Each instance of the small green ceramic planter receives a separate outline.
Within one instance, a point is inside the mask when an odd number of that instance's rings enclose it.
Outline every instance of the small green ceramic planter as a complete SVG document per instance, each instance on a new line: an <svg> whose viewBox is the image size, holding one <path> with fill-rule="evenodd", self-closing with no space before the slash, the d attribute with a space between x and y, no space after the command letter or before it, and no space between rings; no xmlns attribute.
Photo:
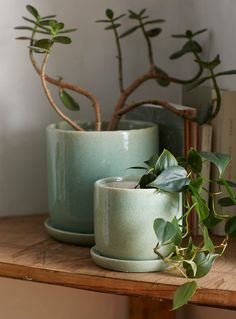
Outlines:
<svg viewBox="0 0 236 319"><path fill-rule="evenodd" d="M157 243L157 238L153 229L153 223L156 218L163 218L170 221L175 216L180 217L182 212L182 202L180 193L172 193L158 192L154 189L134 189L141 177L113 177L99 180L95 183L95 240L96 246L91 249L91 255L94 261L102 267L118 271L139 272L157 271L162 270L166 267L163 262L159 260L153 250ZM163 255L167 255L173 248L169 245L164 247L162 251Z"/></svg>
<svg viewBox="0 0 236 319"><path fill-rule="evenodd" d="M127 168L134 164L134 157L137 165L145 160L158 151L158 130L155 124L135 121L122 121L117 131L104 131L98 132L94 131L93 123L79 122L86 130L85 132L74 131L64 122L49 125L47 129L48 161L48 179L49 201L49 209L50 219L46 221L45 225L50 235L62 241L84 245L92 245L94 241L93 196L94 182L101 178L111 176L124 176L129 174Z"/></svg>

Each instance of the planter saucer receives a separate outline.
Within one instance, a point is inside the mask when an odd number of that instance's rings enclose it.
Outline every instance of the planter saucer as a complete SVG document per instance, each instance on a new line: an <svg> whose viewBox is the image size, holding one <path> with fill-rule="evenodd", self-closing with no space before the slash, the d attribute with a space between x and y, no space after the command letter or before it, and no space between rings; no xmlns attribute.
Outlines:
<svg viewBox="0 0 236 319"><path fill-rule="evenodd" d="M49 235L55 239L62 242L79 245L86 246L92 246L94 243L94 234L77 233L75 232L66 231L53 227L50 218L47 218L44 223L45 228L46 228Z"/></svg>
<svg viewBox="0 0 236 319"><path fill-rule="evenodd" d="M102 256L96 248L96 246L93 246L90 251L91 257L94 262L98 265L104 268L116 271L127 272L152 272L161 271L167 268L166 264L161 260L156 259L148 260L128 260L116 259L108 257Z"/></svg>

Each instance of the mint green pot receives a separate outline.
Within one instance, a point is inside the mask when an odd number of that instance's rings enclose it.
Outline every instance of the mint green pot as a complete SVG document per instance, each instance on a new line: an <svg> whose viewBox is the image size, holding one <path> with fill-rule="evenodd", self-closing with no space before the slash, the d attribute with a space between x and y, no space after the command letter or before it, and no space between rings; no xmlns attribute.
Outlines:
<svg viewBox="0 0 236 319"><path fill-rule="evenodd" d="M95 252L97 257L99 256L108 257L108 268L110 268L109 263L109 259L133 260L151 261L158 258L153 250L157 243L157 238L153 228L153 223L156 218L162 218L170 221L175 216L180 217L182 212L182 204L181 195L177 193L158 192L154 189L135 189L134 186L138 184L139 177L114 177L98 180L95 184L95 240L96 248L91 252ZM169 245L162 250L162 254L166 256L173 248ZM119 270L127 271L125 267L130 264L123 264L123 268ZM127 183L130 183L133 188L127 188ZM131 271L133 270L131 263Z"/></svg>
<svg viewBox="0 0 236 319"><path fill-rule="evenodd" d="M47 127L48 178L49 210L51 226L64 231L85 234L90 234L94 233L93 203L93 194L94 182L103 177L119 175L123 176L130 174L128 167L142 164L142 162L158 151L158 130L155 124L135 121L122 121L117 131L105 131L97 132L93 131L93 125L85 122L80 122L81 126L91 131L80 132L72 130L67 123L63 122L52 124Z"/></svg>

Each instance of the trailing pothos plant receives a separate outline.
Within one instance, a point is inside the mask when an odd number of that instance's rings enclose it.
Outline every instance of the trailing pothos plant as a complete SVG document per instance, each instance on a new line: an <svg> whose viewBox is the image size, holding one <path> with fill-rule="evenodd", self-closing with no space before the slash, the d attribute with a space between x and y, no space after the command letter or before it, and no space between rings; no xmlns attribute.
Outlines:
<svg viewBox="0 0 236 319"><path fill-rule="evenodd" d="M153 104L160 105L181 116L187 118L191 117L185 112L178 110L169 102L158 99L150 99L146 97L138 101L130 101L132 94L146 82L152 80L162 87L166 87L173 83L183 85L188 88L192 89L210 80L212 86L216 93L216 97L209 102L210 106L210 113L204 120L209 121L217 115L220 109L221 103L221 99L219 87L217 83L217 79L222 76L236 74L236 70L220 71L216 71L221 62L219 55L212 59L207 61L202 57L203 53L202 45L196 39L208 30L204 29L196 31L187 30L185 33L172 35L175 38L183 41L178 50L170 55L170 59L175 60L183 57L188 54L193 57L193 63L198 67L196 72L190 79L181 79L171 75L157 64L156 57L156 53L153 49L153 40L161 34L162 30L160 26L166 21L162 19L151 18L147 13L147 9L143 9L138 12L128 10L128 14L123 14L117 15L110 9L106 9L104 19L95 22L105 23L105 30L113 32L117 51L118 73L119 93L107 129L112 130L116 129L120 119L123 115L141 105L149 103ZM63 77L54 78L46 74L46 68L49 58L57 44L71 44L71 38L66 34L76 31L76 29L66 29L64 23L57 20L55 15L41 15L37 9L31 5L27 5L26 8L31 17L22 17L27 24L15 27L15 29L22 30L29 32L29 36L21 36L16 39L28 41L29 56L34 69L40 76L43 89L51 106L58 114L65 121L76 130L85 130L79 124L68 117L64 112L62 107L56 102L49 89L48 83L58 87L59 95L62 103L66 108L76 111L80 110L80 105L67 91L73 91L89 99L95 112L95 130L101 131L101 114L100 103L95 95L81 86L64 81ZM147 54L149 67L145 72L129 82L125 84L123 63L122 42L123 38L130 36L139 31L147 48ZM133 24L128 30L122 30L122 20L128 17ZM41 55L43 59L35 60L35 54Z"/></svg>
<svg viewBox="0 0 236 319"><path fill-rule="evenodd" d="M195 279L205 276L210 270L215 260L225 252L229 236L236 236L236 215L233 216L222 209L219 212L216 207L224 207L236 205L236 196L233 190L236 184L231 181L224 179L223 174L230 161L229 155L217 153L203 152L199 152L191 148L186 157L177 159L168 151L165 149L159 157L154 156L149 160L145 162L148 167L138 167L147 170L146 174L142 176L139 182L139 188L155 188L159 192L178 192L183 194L183 214L179 219L175 217L170 221L159 218L154 221L154 229L158 241L154 251L167 265L177 270L182 276L186 278L186 283L178 287L175 293L173 301L173 309L177 309L189 301L194 294L197 288L197 283ZM212 184L216 184L218 189L217 193L204 188L205 178L202 174L203 161L211 161L217 168L219 173L217 180L210 180L210 189L212 189ZM209 230L219 223L225 222L225 236L220 244L215 244L212 239ZM197 215L199 229L201 238L200 242L195 240L190 227L190 220L193 214ZM168 256L162 256L160 248L168 244L173 244L173 249ZM208 192L209 198L209 203L205 202L204 192ZM223 192L228 195L226 197L219 199L219 195ZM217 200L220 206L214 204Z"/></svg>

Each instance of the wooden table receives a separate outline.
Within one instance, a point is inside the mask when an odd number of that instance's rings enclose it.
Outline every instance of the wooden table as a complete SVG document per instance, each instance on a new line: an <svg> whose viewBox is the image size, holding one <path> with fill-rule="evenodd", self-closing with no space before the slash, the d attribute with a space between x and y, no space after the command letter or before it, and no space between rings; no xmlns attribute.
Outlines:
<svg viewBox="0 0 236 319"><path fill-rule="evenodd" d="M0 220L0 276L69 287L107 293L118 294L133 297L138 297L143 299L132 298L131 305L131 318L144 318L141 314L144 308L148 305L149 312L153 314L151 310L154 307L160 307L164 313L169 314L165 316L161 316L159 311L159 318L174 318L173 313L168 311L175 290L177 286L185 281L173 272L159 273L124 273L111 271L103 269L95 265L90 258L89 248L65 244L57 242L50 238L46 232L43 225L46 215L35 216L2 218ZM226 308L231 309L236 309L236 255L235 242L232 242L225 255L216 261L211 272L205 277L198 281L200 287L191 302L196 304ZM149 318L146 311L145 318Z"/></svg>

